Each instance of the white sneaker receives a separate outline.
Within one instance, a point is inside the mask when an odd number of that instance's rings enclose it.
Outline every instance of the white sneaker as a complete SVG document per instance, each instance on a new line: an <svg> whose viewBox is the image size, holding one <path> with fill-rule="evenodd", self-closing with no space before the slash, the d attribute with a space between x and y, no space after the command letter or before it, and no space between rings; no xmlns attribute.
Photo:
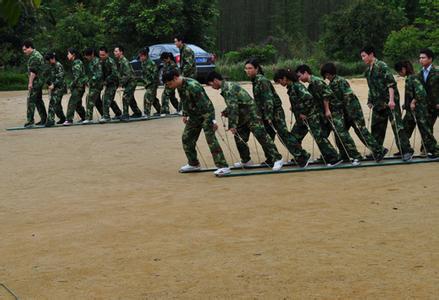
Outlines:
<svg viewBox="0 0 439 300"><path fill-rule="evenodd" d="M92 123L92 120L85 120L81 123L85 124L89 124Z"/></svg>
<svg viewBox="0 0 439 300"><path fill-rule="evenodd" d="M106 123L111 121L111 119L109 118L102 117L99 119L99 123Z"/></svg>
<svg viewBox="0 0 439 300"><path fill-rule="evenodd" d="M73 124L72 122L66 120L63 124L65 126L69 126Z"/></svg>
<svg viewBox="0 0 439 300"><path fill-rule="evenodd" d="M281 160L279 160L275 162L273 167L272 170L275 171L279 171L283 166L284 162L281 158Z"/></svg>
<svg viewBox="0 0 439 300"><path fill-rule="evenodd" d="M328 163L327 166L328 167L333 167L338 165L342 163L343 161L344 160L340 160L332 163Z"/></svg>
<svg viewBox="0 0 439 300"><path fill-rule="evenodd" d="M352 166L359 166L361 164L359 160L358 159L354 159L352 162Z"/></svg>
<svg viewBox="0 0 439 300"><path fill-rule="evenodd" d="M249 160L249 161L244 163L244 162L241 161L239 162L234 163L234 167L239 168L252 166L255 164L251 161L253 160Z"/></svg>
<svg viewBox="0 0 439 300"><path fill-rule="evenodd" d="M144 114L143 118L144 116L144 119L149 119L150 117L150 115L148 114Z"/></svg>
<svg viewBox="0 0 439 300"><path fill-rule="evenodd" d="M218 169L213 173L217 176L222 176L228 174L232 173L231 172L230 168L228 167L224 167L226 168L220 168Z"/></svg>
<svg viewBox="0 0 439 300"><path fill-rule="evenodd" d="M161 116L159 117L165 117L167 115L163 113L159 115Z"/></svg>
<svg viewBox="0 0 439 300"><path fill-rule="evenodd" d="M194 166L192 166L188 164L183 166L182 166L179 171L182 172L187 172L199 170L201 169L200 165Z"/></svg>

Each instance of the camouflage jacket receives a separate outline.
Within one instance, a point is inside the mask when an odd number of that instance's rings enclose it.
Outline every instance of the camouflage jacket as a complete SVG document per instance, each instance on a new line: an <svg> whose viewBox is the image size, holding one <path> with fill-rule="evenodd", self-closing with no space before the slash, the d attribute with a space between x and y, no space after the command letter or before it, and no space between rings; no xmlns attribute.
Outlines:
<svg viewBox="0 0 439 300"><path fill-rule="evenodd" d="M131 64L129 63L128 59L124 56L119 60L117 65L119 74L120 84L123 87L125 87L130 83L136 80L135 78L135 74Z"/></svg>
<svg viewBox="0 0 439 300"><path fill-rule="evenodd" d="M72 69L73 77L72 81L70 85L70 89L79 88L85 88L85 84L87 83L88 79L86 75L86 74L83 62L79 59L75 59L73 62Z"/></svg>
<svg viewBox="0 0 439 300"><path fill-rule="evenodd" d="M427 104L427 95L426 91L419 78L419 77L413 74L414 75L411 75L407 76L405 83L405 99L404 103L405 109L410 109L410 104L413 99L415 99L418 105L419 104Z"/></svg>
<svg viewBox="0 0 439 300"><path fill-rule="evenodd" d="M228 118L228 124L229 128L235 128L239 127L241 119L247 119L248 116L252 111L254 116L257 114L257 110L256 103L245 89L241 87L238 83L230 82L223 80L221 86L221 95L225 100L227 108L226 108L225 112Z"/></svg>
<svg viewBox="0 0 439 300"><path fill-rule="evenodd" d="M324 100L328 100L330 105L330 109L338 109L339 106L331 89L321 78L313 75L312 75L309 83L308 90L314 99L317 108L319 113L323 113L324 109L323 102L324 104Z"/></svg>
<svg viewBox="0 0 439 300"><path fill-rule="evenodd" d="M310 116L314 114L318 111L316 107L316 104L312 96L305 86L299 82L294 82L287 86L288 91L287 91L292 109L297 121L301 113L306 116Z"/></svg>
<svg viewBox="0 0 439 300"><path fill-rule="evenodd" d="M329 86L332 91L334 95L334 100L331 104L331 109L336 109L340 110L346 108L346 107L351 100L355 96L351 87L350 86L349 82L344 78L337 75L332 79L332 80L329 85Z"/></svg>
<svg viewBox="0 0 439 300"><path fill-rule="evenodd" d="M163 65L163 74L164 74L173 70L178 70L178 68L177 64L173 61L172 60L168 63L164 62Z"/></svg>
<svg viewBox="0 0 439 300"><path fill-rule="evenodd" d="M119 80L117 67L116 63L113 58L109 57L108 58L102 61L101 59L101 63L104 83L107 86L116 85L116 87L119 83Z"/></svg>
<svg viewBox="0 0 439 300"><path fill-rule="evenodd" d="M36 74L36 76L34 80L33 85L42 87L44 83L44 75L43 77L45 67L44 65L44 61L43 57L40 52L34 49L30 56L29 57L27 66L28 68L28 74L32 73Z"/></svg>
<svg viewBox="0 0 439 300"><path fill-rule="evenodd" d="M150 59L148 58L147 60L141 63L142 72L142 76L145 86L145 88L158 86L159 82L159 77L157 65Z"/></svg>
<svg viewBox="0 0 439 300"><path fill-rule="evenodd" d="M419 78L425 89L427 93L427 102L429 106L433 108L434 107L439 104L439 68L435 66L432 66L432 67L427 78L427 82L425 82L422 70L419 74Z"/></svg>
<svg viewBox="0 0 439 300"><path fill-rule="evenodd" d="M370 69L369 67L365 73L369 89L368 96L368 102L379 109L383 109L386 108L389 101L389 88L394 88L394 99L395 103L399 103L399 94L396 81L392 73L387 65L383 61L376 60Z"/></svg>
<svg viewBox="0 0 439 300"><path fill-rule="evenodd" d="M49 64L47 71L47 75L46 82L48 86L53 85L55 89L61 89L65 90L66 86L64 78L65 78L64 68L60 62L56 62L55 64Z"/></svg>
<svg viewBox="0 0 439 300"><path fill-rule="evenodd" d="M196 68L195 55L192 49L191 49L185 44L184 43L182 47L180 50L180 54L181 64L180 62L181 75L185 77L195 78L196 76Z"/></svg>
<svg viewBox="0 0 439 300"><path fill-rule="evenodd" d="M100 62L99 58L95 57L87 64L87 72L89 80L89 86L90 88L101 89L103 85L103 74L102 65Z"/></svg>
<svg viewBox="0 0 439 300"><path fill-rule="evenodd" d="M274 116L274 111L277 109L282 108L282 103L280 98L276 92L271 82L265 77L261 74L259 74L254 78L252 79L254 99L256 103L261 117L266 121L273 120Z"/></svg>
<svg viewBox="0 0 439 300"><path fill-rule="evenodd" d="M183 115L195 119L204 119L210 122L215 119L215 114L214 107L211 101L207 95L204 89L200 83L194 79L188 78L183 77L183 82L182 86L178 88L178 90L181 100L183 112Z"/></svg>

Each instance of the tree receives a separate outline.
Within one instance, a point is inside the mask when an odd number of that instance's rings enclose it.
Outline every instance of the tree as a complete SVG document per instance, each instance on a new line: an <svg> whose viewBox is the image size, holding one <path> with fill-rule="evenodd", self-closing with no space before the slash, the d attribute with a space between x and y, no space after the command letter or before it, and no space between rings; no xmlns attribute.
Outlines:
<svg viewBox="0 0 439 300"><path fill-rule="evenodd" d="M384 53L389 62L394 63L401 60L413 60L417 58L420 49L427 46L425 38L425 33L417 28L413 26L407 26L398 31L392 31L385 42Z"/></svg>
<svg viewBox="0 0 439 300"><path fill-rule="evenodd" d="M0 16L5 20L7 24L12 25L16 25L23 11L25 11L39 7L41 3L41 0L0 0Z"/></svg>

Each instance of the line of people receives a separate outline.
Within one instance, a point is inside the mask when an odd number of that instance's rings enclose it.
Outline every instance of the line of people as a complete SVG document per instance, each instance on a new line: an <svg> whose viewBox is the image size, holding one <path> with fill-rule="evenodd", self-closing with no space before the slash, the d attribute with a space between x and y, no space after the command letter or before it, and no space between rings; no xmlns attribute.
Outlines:
<svg viewBox="0 0 439 300"><path fill-rule="evenodd" d="M147 47L139 51L138 55L141 62L142 80L145 88L143 114L134 97L137 81L133 67L125 56L123 46L114 47L114 59L110 57L108 49L104 46L99 48L97 57L94 49L88 48L83 51L84 60L77 49L71 47L67 51L67 58L72 64L72 80L69 87L71 93L65 115L62 106L62 98L67 92L64 68L57 59L55 53L50 52L44 56L36 50L32 42L28 40L23 42L22 50L25 55L29 56L28 63L28 74L27 121L24 126L29 127L36 125L43 125L48 127L55 126L55 115L59 120L56 124L72 125L75 112L78 114L83 124L91 123L93 119L93 113L95 106L101 117L98 122L105 123L110 121L110 107L114 114L113 119L125 121L130 118L149 117L153 106L156 111L154 115L165 115L170 113L169 102L174 107L177 113L181 113L181 106L173 90L165 88L160 102L156 95L159 84L159 70L155 62L149 58L149 48ZM184 76L195 78L196 74L195 56L193 52L184 42L180 36L176 36L174 40L176 46L180 48L181 56L180 68L176 63L173 54L169 52L161 53L161 60L163 64L163 72L168 72L172 70L180 70ZM45 84L47 84L50 99L47 113L42 96L42 91ZM122 105L122 111L114 99L118 88L123 88ZM41 120L35 124L34 117L36 107ZM85 93L88 86L85 108L82 100ZM129 116L129 108L133 113Z"/></svg>
<svg viewBox="0 0 439 300"><path fill-rule="evenodd" d="M322 78L315 76L308 65L298 66L295 70L281 69L276 72L273 80L287 89L292 111L296 121L291 131L288 130L281 99L274 88L270 80L265 77L261 66L256 59L249 59L245 64L245 71L253 86L253 98L237 83L224 80L221 74L212 71L208 76L208 85L221 92L227 107L220 115L228 118L228 130L233 134L240 157L240 161L235 163L235 167L247 167L253 165L248 145L251 132L263 148L266 159L263 163L277 171L281 169L284 162L274 142L276 136L292 155L294 162L300 167L304 168L308 165L311 155L301 147L303 139L309 132L321 152L321 161L331 167L346 161L359 166L362 158L349 132L352 127L362 143L371 151L370 157L377 162L381 161L389 150L382 146L389 120L394 134L394 141L399 151L398 155L405 161L411 160L414 152L408 140L417 125L421 134L423 150L431 158L436 158L439 154L439 148L433 134L433 127L439 107L439 70L432 65L433 53L428 49L421 50L420 59L423 69L416 75L410 62L400 62L394 67L401 76L407 76L405 91L405 103L403 108L407 111L403 120L397 83L389 67L383 62L377 59L373 47L368 46L361 49L360 55L367 67L366 76L369 88L368 105L372 112L371 132L367 129L360 103L350 86L347 80L337 74L336 67L333 63L324 64L320 71ZM178 89L182 105L185 126L182 139L184 150L189 163L180 168L181 172L197 171L201 168L198 158L196 144L202 129L203 130L217 169L215 175L224 175L231 172L215 133L224 138L219 132L213 105L202 86L194 79L181 76L176 69L163 74L162 79L168 89ZM333 130L338 150L331 143L328 138ZM301 83L308 83L307 87Z"/></svg>

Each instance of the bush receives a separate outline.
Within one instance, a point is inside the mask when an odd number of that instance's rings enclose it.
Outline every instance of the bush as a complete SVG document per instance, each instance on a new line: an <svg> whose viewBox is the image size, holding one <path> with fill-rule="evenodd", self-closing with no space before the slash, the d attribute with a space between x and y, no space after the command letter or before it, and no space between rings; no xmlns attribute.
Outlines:
<svg viewBox="0 0 439 300"><path fill-rule="evenodd" d="M427 46L427 44L425 41L423 32L417 28L412 26L408 26L403 28L399 31L392 31L388 37L385 44L384 51L385 55L391 64L401 60L413 60L417 58L419 50L420 49Z"/></svg>
<svg viewBox="0 0 439 300"><path fill-rule="evenodd" d="M26 90L27 88L28 81L28 77L26 73L24 72L20 72L17 70L1 70L0 73L0 91L17 90Z"/></svg>
<svg viewBox="0 0 439 300"><path fill-rule="evenodd" d="M276 61L277 56L278 52L274 46L270 44L263 46L259 46L251 45L241 49L238 51L233 51L227 52L224 56L225 61L228 63L236 63L241 62L241 63L245 62L248 58L254 58L258 59L262 63L272 63Z"/></svg>

